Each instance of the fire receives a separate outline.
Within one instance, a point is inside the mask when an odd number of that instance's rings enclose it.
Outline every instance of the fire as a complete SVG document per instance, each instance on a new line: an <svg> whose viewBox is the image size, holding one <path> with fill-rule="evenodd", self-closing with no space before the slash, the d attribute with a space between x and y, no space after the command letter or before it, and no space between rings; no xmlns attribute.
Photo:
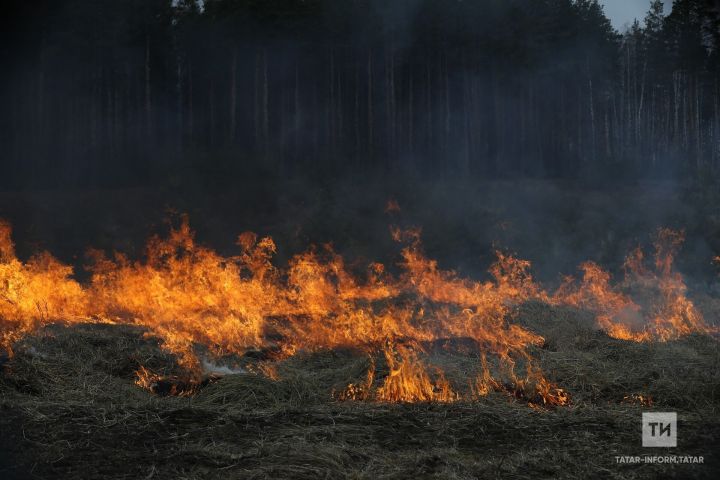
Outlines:
<svg viewBox="0 0 720 480"><path fill-rule="evenodd" d="M135 384L141 388L160 395L167 396L190 396L196 393L203 387L220 378L214 375L209 376L199 381L192 377L182 378L175 376L164 376L156 373L140 365L140 368L135 372L136 376Z"/></svg>
<svg viewBox="0 0 720 480"><path fill-rule="evenodd" d="M585 262L580 267L584 275L579 285L575 284L575 279L567 276L553 298L554 303L566 304L596 312L597 324L615 338L630 340L644 340L648 339L644 332L635 334L631 328L639 317L640 307L630 298L610 285L610 274L594 262Z"/></svg>
<svg viewBox="0 0 720 480"><path fill-rule="evenodd" d="M272 286L273 268L268 262L276 247L269 238L251 242L247 236L240 236L242 251L238 257L224 258L212 251L197 245L185 219L177 230L172 230L168 239L152 238L148 244L145 262L130 262L125 256L118 254L111 260L93 251L92 282L86 293L98 316L116 322L130 322L143 325L162 339L168 349L181 355L185 366L198 367L197 359L192 353L192 343L210 346L218 355L227 352L240 353L246 349L260 347L264 316L284 300Z"/></svg>
<svg viewBox="0 0 720 480"><path fill-rule="evenodd" d="M454 392L441 369L436 370L436 380L432 380L424 363L419 359L414 351L402 346L398 346L394 349L390 347L386 348L384 352L390 371L383 384L377 391L377 399L384 401L400 401L405 402L428 401L450 402L459 399L459 395Z"/></svg>
<svg viewBox="0 0 720 480"><path fill-rule="evenodd" d="M653 399L650 395L636 394L630 394L632 395L627 395L623 397L621 403L634 405L649 406L653 406Z"/></svg>
<svg viewBox="0 0 720 480"><path fill-rule="evenodd" d="M339 399L396 402L448 402L474 399L497 391L539 405L565 405L570 401L567 393L550 382L534 362L529 348L544 343L542 337L509 320L512 306L530 300L569 304L597 311L599 324L613 336L635 340L666 339L707 328L685 293L685 285L671 264L682 237L664 230L656 243L654 272L645 270L642 255L636 252L626 263L630 286L653 286L662 301L646 308L621 291L629 285L611 286L609 274L593 263L582 264L584 275L580 285L570 280L551 297L532 278L529 262L498 252L487 281L473 281L443 269L422 253L419 230L392 229L393 238L404 244L397 274L390 273L383 264L371 263L363 274L351 271L329 245L294 256L284 270L273 264L276 246L272 239L245 232L238 237L238 255L227 257L197 243L186 217L166 238L151 237L143 260L132 260L117 252L111 258L98 251L90 251L92 280L85 286L72 279L73 269L44 252L23 263L15 255L9 224L0 223L0 332L6 349L19 337L53 321L76 322L100 321L141 325L162 341L165 348L177 355L182 366L196 376L183 380L157 375L142 367L137 372L139 386L154 391L159 388L188 395L204 380L198 346L211 356L242 355L249 351L261 351L267 360L253 367L274 379L279 376L271 361L300 352L348 347L365 353L371 360L365 380L349 386L334 396ZM457 349L453 342L476 355L479 363L463 382L449 381L445 371L425 359L433 348ZM632 321L645 320L645 329L633 328Z"/></svg>
<svg viewBox="0 0 720 480"><path fill-rule="evenodd" d="M399 203L394 199L389 199L386 204L385 209L385 213L390 214L396 214L401 212L401 209Z"/></svg>
<svg viewBox="0 0 720 480"><path fill-rule="evenodd" d="M0 347L11 352L11 345L22 335L31 332L45 323L53 321L62 321L69 322L89 320L86 290L77 282L71 278L73 271L71 267L62 264L46 252L39 253L25 263L20 262L16 257L11 235L12 229L6 222L0 220Z"/></svg>
<svg viewBox="0 0 720 480"><path fill-rule="evenodd" d="M658 230L654 244L653 267L647 268L644 251L639 246L627 256L624 263L625 278L618 286L611 286L610 274L595 263L589 262L581 265L583 277L579 285L569 276L552 298L555 303L567 304L597 312L597 323L615 338L638 341L658 340L665 341L693 333L709 333L714 330L706 324L701 314L686 295L687 287L681 274L673 270L674 259L685 238L682 232L664 228Z"/></svg>
<svg viewBox="0 0 720 480"><path fill-rule="evenodd" d="M146 368L142 366L140 366L139 370L135 372L137 377L135 381L135 384L140 387L147 390L153 390L160 376L158 376Z"/></svg>

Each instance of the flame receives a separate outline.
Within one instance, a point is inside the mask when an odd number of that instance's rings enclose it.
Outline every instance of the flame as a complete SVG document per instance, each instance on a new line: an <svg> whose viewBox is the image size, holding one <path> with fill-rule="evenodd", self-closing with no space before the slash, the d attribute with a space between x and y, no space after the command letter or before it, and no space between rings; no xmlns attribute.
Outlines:
<svg viewBox="0 0 720 480"><path fill-rule="evenodd" d="M390 371L383 384L377 391L377 398L382 401L397 401L406 402L429 401L450 402L459 399L459 395L454 392L441 369L436 370L436 380L432 381L425 365L417 356L415 352L405 347L397 345L394 350L390 347L384 350L385 355Z"/></svg>
<svg viewBox="0 0 720 480"><path fill-rule="evenodd" d="M136 376L135 384L140 387L147 390L153 390L156 384L159 377L148 369L143 366L139 366L141 367L135 372Z"/></svg>
<svg viewBox="0 0 720 480"><path fill-rule="evenodd" d="M614 338L630 340L647 340L646 336L640 337L643 333L634 334L631 328L634 319L639 315L640 307L629 297L610 285L610 274L594 262L584 262L580 267L583 273L582 281L577 285L573 277L566 277L560 287L555 293L553 299L555 303L565 304L596 312L596 318L598 325Z"/></svg>
<svg viewBox="0 0 720 480"><path fill-rule="evenodd" d="M386 203L385 209L385 213L390 214L396 214L401 212L401 209L399 204L397 200L390 198Z"/></svg>
<svg viewBox="0 0 720 480"><path fill-rule="evenodd" d="M530 263L500 252L489 271L491 280L476 281L460 277L455 271L441 270L436 261L425 257L420 244L420 230L391 228L392 237L403 243L398 274L391 274L383 264L371 263L365 272L353 272L329 245L309 250L292 258L285 270L273 265L276 246L272 239L247 232L237 237L238 255L226 257L197 243L186 216L165 238L156 236L149 239L144 259L133 261L119 252L110 257L98 251L89 251L91 279L85 286L72 279L73 270L44 252L23 263L16 258L9 224L0 222L0 329L2 344L8 350L16 339L51 321L78 322L100 321L141 325L163 342L164 348L178 355L180 364L191 372L203 372L196 346L201 345L212 355L241 355L252 350L265 351L267 360L252 368L272 378L280 378L271 361L303 351L348 347L365 352L372 359L365 380L334 394L337 399L395 402L445 402L477 398L497 391L538 405L565 405L570 401L567 393L548 380L534 362L529 347L542 344L544 338L509 320L512 306L530 300L569 304L596 311L599 324L615 337L636 340L667 339L695 331L707 331L701 316L687 297L681 276L673 271L673 257L682 240L674 231L661 231L656 247L654 273L646 272L641 252L631 255L626 263L627 279L634 286L653 285L661 301L646 310L610 282L610 275L594 263L582 264L584 275L580 285L569 279L551 298L530 275ZM428 350L439 343L450 345L450 339L463 339L478 356L477 368L462 384L450 382L442 369L427 362ZM190 394L200 383L200 375L185 381L161 377L142 367L137 372L139 386L154 391L159 384L179 394ZM648 326L639 330L631 326L633 318L642 317Z"/></svg>
<svg viewBox="0 0 720 480"><path fill-rule="evenodd" d="M267 261L276 248L270 239L263 239L242 251L239 257L223 258L210 250L196 245L188 223L184 220L178 230L172 230L168 239L152 238L148 244L145 263L129 261L124 255L116 254L113 261L93 251L92 282L87 294L91 304L97 308L99 317L118 322L133 322L147 327L164 341L167 348L180 354L186 366L197 367L197 359L191 354L191 344L198 343L212 347L216 353L235 352L260 345L264 313L276 299L274 290L265 288L273 272Z"/></svg>
<svg viewBox="0 0 720 480"><path fill-rule="evenodd" d="M654 243L653 268L647 268L643 250L639 246L627 256L623 265L625 272L625 280L616 286L611 285L611 275L595 263L589 262L582 264L583 277L579 285L569 276L552 298L555 303L571 305L597 312L597 323L614 338L637 341L659 340L666 341L693 333L710 333L715 331L705 323L702 315L686 295L687 287L682 276L673 269L674 259L684 239L684 232L663 228L658 230Z"/></svg>
<svg viewBox="0 0 720 480"><path fill-rule="evenodd" d="M190 377L183 379L176 376L163 376L154 372L143 366L139 366L141 367L135 372L136 376L135 384L139 387L154 393L166 396L190 396L196 393L204 386L214 381L219 377L214 375L200 380Z"/></svg>
<svg viewBox="0 0 720 480"><path fill-rule="evenodd" d="M62 264L45 251L34 256L26 263L20 262L16 257L11 236L12 230L9 224L0 220L0 347L12 353L11 346L19 337L34 330L45 323L53 321L73 322L87 320L89 316L86 292L79 283L70 278L74 272L71 267Z"/></svg>
<svg viewBox="0 0 720 480"><path fill-rule="evenodd" d="M636 394L627 395L623 397L621 403L625 404L647 406L653 406L654 401L652 397L648 395L639 394L635 393Z"/></svg>

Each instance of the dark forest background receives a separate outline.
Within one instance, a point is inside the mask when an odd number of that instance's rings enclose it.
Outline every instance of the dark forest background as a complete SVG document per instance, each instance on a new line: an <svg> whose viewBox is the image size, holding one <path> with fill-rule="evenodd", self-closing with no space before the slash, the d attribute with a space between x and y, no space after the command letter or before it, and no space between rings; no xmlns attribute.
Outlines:
<svg viewBox="0 0 720 480"><path fill-rule="evenodd" d="M596 0L206 0L202 6L191 0L5 0L2 5L0 102L1 188L26 188L140 185L205 177L230 180L240 177L397 170L427 174L456 174L488 178L521 177L633 179L713 174L720 166L720 8L715 0L676 0L667 18L659 1L650 3L647 17L622 34L614 30Z"/></svg>

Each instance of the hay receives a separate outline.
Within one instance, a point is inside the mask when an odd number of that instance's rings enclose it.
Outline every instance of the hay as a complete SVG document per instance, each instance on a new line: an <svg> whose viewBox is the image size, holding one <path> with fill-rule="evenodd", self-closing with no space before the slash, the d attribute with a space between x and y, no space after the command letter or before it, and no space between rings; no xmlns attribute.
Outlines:
<svg viewBox="0 0 720 480"><path fill-rule="evenodd" d="M52 326L16 345L16 356L5 363L0 378L0 424L4 457L0 456L0 474L46 478L298 478L396 479L407 478L580 478L600 476L614 478L713 477L717 470L720 433L720 355L716 340L700 335L666 343L640 344L612 339L594 329L590 318L581 312L532 303L517 308L515 319L547 338L544 346L531 352L549 378L571 393L571 406L540 411L499 392L476 401L445 404L388 404L373 402L340 402L333 399L332 391L363 378L370 362L365 354L349 351L302 353L274 365L277 381L256 372L225 376L188 398L155 396L133 384L140 364L169 376L183 373L174 358L161 350L157 342L134 327L105 325ZM679 448L669 453L705 455L706 465L616 465L614 455L643 455L649 452L640 446L640 412L650 409L679 411ZM478 362L470 354L430 352L426 361L443 364L451 382L459 382ZM260 372L263 360L244 358L246 370ZM632 394L653 398L652 408L626 398ZM385 367L378 362L378 375L382 377Z"/></svg>

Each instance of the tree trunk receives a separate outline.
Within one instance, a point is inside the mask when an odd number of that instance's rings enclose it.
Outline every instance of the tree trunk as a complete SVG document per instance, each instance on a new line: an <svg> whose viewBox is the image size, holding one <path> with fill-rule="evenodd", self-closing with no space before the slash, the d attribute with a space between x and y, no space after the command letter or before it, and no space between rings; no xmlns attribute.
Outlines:
<svg viewBox="0 0 720 480"><path fill-rule="evenodd" d="M237 100L237 48L234 48L233 51L231 63L230 90L230 99L229 110L230 108L229 140L231 144L235 144L236 126Z"/></svg>
<svg viewBox="0 0 720 480"><path fill-rule="evenodd" d="M152 109L151 86L151 73L150 50L150 43L149 34L146 32L145 59L145 103L146 125L146 132L149 138L152 138Z"/></svg>
<svg viewBox="0 0 720 480"><path fill-rule="evenodd" d="M268 73L267 51L266 47L263 51L263 97L262 101L263 121L262 127L263 139L263 145L265 160L267 160L269 155L269 96Z"/></svg>
<svg viewBox="0 0 720 480"><path fill-rule="evenodd" d="M369 161L372 163L374 151L374 129L373 106L373 73L372 50L369 50L368 54L367 73L368 74L367 81L367 117L368 123L367 146Z"/></svg>

